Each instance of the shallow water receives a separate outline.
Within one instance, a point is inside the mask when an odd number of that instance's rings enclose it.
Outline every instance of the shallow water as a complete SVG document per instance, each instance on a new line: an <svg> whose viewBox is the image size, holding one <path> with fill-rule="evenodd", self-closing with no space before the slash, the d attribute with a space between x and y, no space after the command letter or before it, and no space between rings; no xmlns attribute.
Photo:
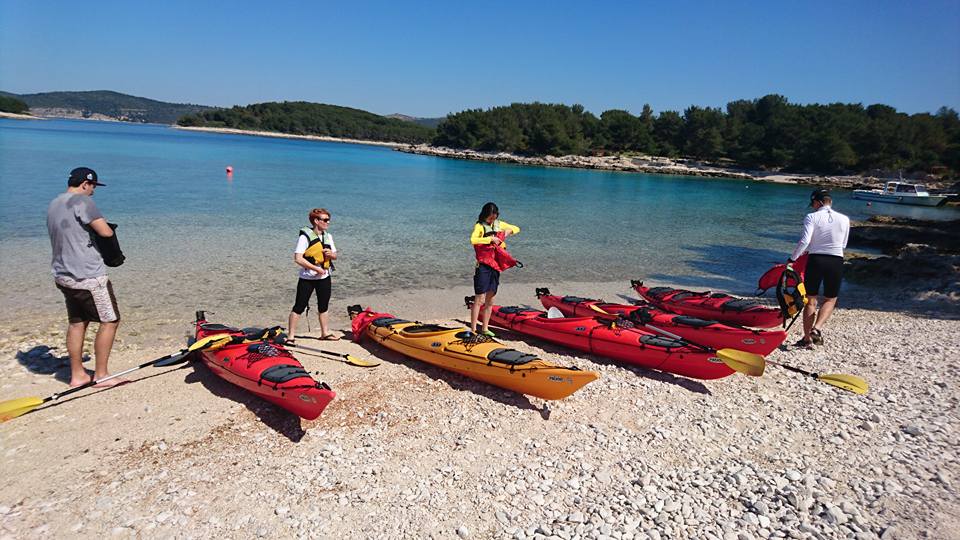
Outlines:
<svg viewBox="0 0 960 540"><path fill-rule="evenodd" d="M0 293L14 309L59 309L60 298L49 279L49 251L44 214L49 200L64 189L68 170L84 164L97 170L107 187L97 189L96 202L110 221L115 222L128 262L110 273L121 291L121 305L189 310L200 302L242 302L252 308L288 309L297 275L291 253L308 209L321 205L332 211L331 231L341 252L334 294L340 298L408 288L442 288L470 283L474 259L467 238L480 206L489 199L499 204L503 219L522 227L521 235L508 241L512 253L527 266L507 272L506 280L547 285L557 281L613 281L643 278L698 287L750 292L758 275L790 252L805 212L809 187L725 180L518 166L410 155L382 147L180 131L164 126L59 120L37 121L0 120ZM875 203L871 208L838 192L834 208L859 220L876 211L931 219L960 217L955 209L903 208ZM232 180L224 174L227 164L235 168Z"/></svg>

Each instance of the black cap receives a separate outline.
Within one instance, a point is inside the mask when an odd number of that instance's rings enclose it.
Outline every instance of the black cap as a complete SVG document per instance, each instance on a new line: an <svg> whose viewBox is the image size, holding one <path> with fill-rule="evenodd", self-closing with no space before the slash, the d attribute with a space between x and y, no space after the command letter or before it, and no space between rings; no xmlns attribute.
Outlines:
<svg viewBox="0 0 960 540"><path fill-rule="evenodd" d="M828 189L822 188L818 188L811 193L810 198L810 206L812 206L814 201L818 202L823 203L825 199L830 197L830 193Z"/></svg>
<svg viewBox="0 0 960 540"><path fill-rule="evenodd" d="M85 167L78 167L71 171L68 181L68 186L73 187L78 187L85 182L90 182L97 186L105 186L105 184L99 183L97 173L92 169Z"/></svg>

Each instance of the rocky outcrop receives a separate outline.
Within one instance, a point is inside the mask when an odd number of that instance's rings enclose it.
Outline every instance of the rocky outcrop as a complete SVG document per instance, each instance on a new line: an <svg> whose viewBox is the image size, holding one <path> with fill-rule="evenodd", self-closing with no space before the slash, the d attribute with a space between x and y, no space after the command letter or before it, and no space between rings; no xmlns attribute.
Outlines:
<svg viewBox="0 0 960 540"><path fill-rule="evenodd" d="M915 291L917 299L944 301L960 307L960 221L942 222L933 222L881 216L875 216L866 222L853 224L850 234L850 245L879 249L888 256L876 257L853 257L847 260L845 266L845 277L853 282L885 288L891 291Z"/></svg>
<svg viewBox="0 0 960 540"><path fill-rule="evenodd" d="M484 152L466 149L456 149L426 145L408 145L396 149L408 153L458 159L513 163L526 165L575 168L659 174L733 178L752 180L757 179L749 173L720 168L692 162L653 157L599 156L580 156L576 155L556 156L523 156L502 152Z"/></svg>

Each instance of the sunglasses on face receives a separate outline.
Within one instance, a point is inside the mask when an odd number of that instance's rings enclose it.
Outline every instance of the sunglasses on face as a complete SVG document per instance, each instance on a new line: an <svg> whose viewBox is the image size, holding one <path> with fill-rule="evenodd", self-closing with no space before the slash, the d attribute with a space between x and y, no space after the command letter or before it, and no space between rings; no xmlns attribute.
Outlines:
<svg viewBox="0 0 960 540"><path fill-rule="evenodd" d="M330 218L317 218L317 221L322 221L320 222L328 223L330 222Z"/></svg>

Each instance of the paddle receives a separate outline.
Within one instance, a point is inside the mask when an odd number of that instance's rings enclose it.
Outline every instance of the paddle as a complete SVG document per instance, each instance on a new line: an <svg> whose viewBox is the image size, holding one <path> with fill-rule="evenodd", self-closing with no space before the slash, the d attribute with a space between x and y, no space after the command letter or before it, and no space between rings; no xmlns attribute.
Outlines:
<svg viewBox="0 0 960 540"><path fill-rule="evenodd" d="M868 392L869 387L865 380L855 375L843 374L821 374L808 371L788 365L776 362L768 361L770 364L811 377L817 380L851 392L863 395Z"/></svg>
<svg viewBox="0 0 960 540"><path fill-rule="evenodd" d="M308 347L301 345L287 342L285 336L282 335L277 337L274 341L282 346L304 351L309 351L343 359L342 362L361 367L375 367L380 365L379 361L374 362L362 359L349 354L330 351Z"/></svg>
<svg viewBox="0 0 960 540"><path fill-rule="evenodd" d="M217 334L209 336L197 341L188 347L177 352L141 364L137 366L113 375L97 380L92 380L82 385L54 394L45 398L33 397L21 398L0 402L0 422L5 422L29 412L48 402L132 372L153 365L160 367L186 362L189 354L196 351L221 347L229 343L233 338L228 334Z"/></svg>
<svg viewBox="0 0 960 540"><path fill-rule="evenodd" d="M681 341L701 350L715 353L727 366L736 371L751 376L760 376L764 373L766 361L762 355L729 348L717 350L690 341L680 336L648 324L642 324L642 326L670 338ZM591 309L607 317L615 317L616 315L605 311L594 304L589 304ZM628 321L633 325L633 321Z"/></svg>

